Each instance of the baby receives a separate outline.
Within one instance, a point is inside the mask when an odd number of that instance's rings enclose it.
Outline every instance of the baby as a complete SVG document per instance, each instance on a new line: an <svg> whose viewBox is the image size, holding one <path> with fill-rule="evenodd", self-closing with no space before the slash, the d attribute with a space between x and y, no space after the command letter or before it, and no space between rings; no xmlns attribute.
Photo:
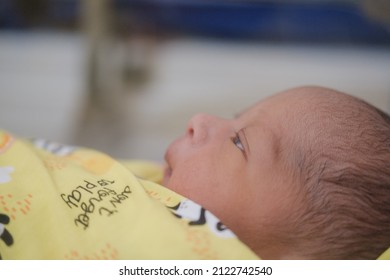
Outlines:
<svg viewBox="0 0 390 280"><path fill-rule="evenodd" d="M184 135L169 146L165 156L167 164L163 185L193 200L212 212L245 243L263 259L375 259L390 246L390 117L372 106L354 97L330 89L318 87L302 87L286 91L261 101L231 120L223 119L204 114L198 114L191 119Z"/></svg>

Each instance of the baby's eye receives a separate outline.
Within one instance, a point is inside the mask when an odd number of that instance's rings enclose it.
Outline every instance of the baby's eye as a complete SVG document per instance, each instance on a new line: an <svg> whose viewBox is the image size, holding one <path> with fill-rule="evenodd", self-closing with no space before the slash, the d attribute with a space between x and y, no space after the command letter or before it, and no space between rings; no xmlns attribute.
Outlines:
<svg viewBox="0 0 390 280"><path fill-rule="evenodd" d="M238 134L236 134L232 139L233 143L241 150L243 151L245 150L240 138Z"/></svg>

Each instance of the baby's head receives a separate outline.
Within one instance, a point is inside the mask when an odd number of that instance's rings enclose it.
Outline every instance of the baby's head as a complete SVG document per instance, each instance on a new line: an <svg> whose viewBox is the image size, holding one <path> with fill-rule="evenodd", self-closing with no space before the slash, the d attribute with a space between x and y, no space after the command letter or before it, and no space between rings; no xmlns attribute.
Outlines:
<svg viewBox="0 0 390 280"><path fill-rule="evenodd" d="M359 258L374 259L390 245L390 118L386 115L363 101L333 90L317 87L300 87L283 92L261 101L230 120L203 114L196 115L190 120L185 134L172 143L166 153L167 168L164 184L169 188L199 203L220 218L224 224L234 231L240 239L262 258L337 259Z"/></svg>

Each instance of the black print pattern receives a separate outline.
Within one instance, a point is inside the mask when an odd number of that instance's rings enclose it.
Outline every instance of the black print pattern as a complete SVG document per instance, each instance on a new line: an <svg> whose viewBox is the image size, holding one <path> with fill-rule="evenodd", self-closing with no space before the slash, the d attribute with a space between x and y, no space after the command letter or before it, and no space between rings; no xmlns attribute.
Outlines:
<svg viewBox="0 0 390 280"><path fill-rule="evenodd" d="M14 243L13 238L9 231L6 229L5 225L9 224L10 220L10 219L7 215L3 214L0 214L0 240L1 240L8 246L10 246ZM2 258L1 253L0 255L0 261Z"/></svg>
<svg viewBox="0 0 390 280"><path fill-rule="evenodd" d="M190 200L184 200L178 204L170 208L176 217L189 220L189 225L191 226L208 225L211 230L217 235L223 237L230 237L235 236L223 223L207 210L199 205Z"/></svg>

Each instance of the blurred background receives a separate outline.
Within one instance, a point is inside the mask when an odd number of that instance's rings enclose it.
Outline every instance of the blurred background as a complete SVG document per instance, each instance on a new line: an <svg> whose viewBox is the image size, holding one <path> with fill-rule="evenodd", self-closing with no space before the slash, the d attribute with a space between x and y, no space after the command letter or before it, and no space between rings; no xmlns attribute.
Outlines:
<svg viewBox="0 0 390 280"><path fill-rule="evenodd" d="M95 148L119 158L162 160L166 146L183 131L193 113L206 112L229 118L261 98L288 88L307 84L331 87L360 97L390 113L390 1L386 0L251 0L78 0L0 0L0 127L22 137L41 137L64 143Z"/></svg>

